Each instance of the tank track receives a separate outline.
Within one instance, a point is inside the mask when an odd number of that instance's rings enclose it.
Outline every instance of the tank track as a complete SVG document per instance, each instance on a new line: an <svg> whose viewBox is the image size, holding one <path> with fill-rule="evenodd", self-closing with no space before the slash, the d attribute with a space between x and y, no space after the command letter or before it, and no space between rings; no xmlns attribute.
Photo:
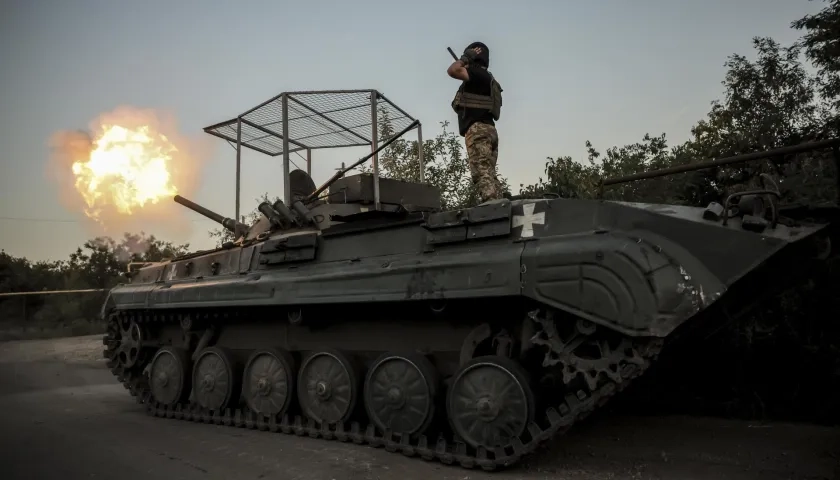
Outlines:
<svg viewBox="0 0 840 480"><path fill-rule="evenodd" d="M208 411L188 401L178 404L173 408L158 403L152 397L145 368L150 363L152 355L141 356L131 368L125 368L117 361L119 338L119 319L128 316L138 323L178 323L178 315L165 315L124 313L111 315L103 341L106 348L103 352L108 368L150 416L275 432L371 446L375 448L383 447L386 451L462 467L468 469L479 467L486 471L493 471L517 464L551 440L561 435L620 392L648 369L662 349L663 339L648 338L633 347L634 353L641 357L641 362L627 363L621 372L619 383L612 377L592 391L577 390L577 394L568 394L558 403L545 409L541 419L538 414L524 433L506 445L489 450L482 448L475 449L453 438L446 438L442 435L433 441L423 434L413 441L406 435L398 436L390 432L381 433L373 424L361 425L358 421L334 426L320 425L300 415L284 415L280 421L258 417L245 406L220 412Z"/></svg>

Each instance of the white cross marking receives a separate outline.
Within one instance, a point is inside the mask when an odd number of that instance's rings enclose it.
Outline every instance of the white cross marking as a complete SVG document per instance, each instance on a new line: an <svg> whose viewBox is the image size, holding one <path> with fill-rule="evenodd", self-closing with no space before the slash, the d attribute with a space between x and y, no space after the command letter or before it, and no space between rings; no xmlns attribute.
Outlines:
<svg viewBox="0 0 840 480"><path fill-rule="evenodd" d="M543 225L545 218L545 212L534 214L535 203L531 203L523 205L524 215L515 215L512 222L514 228L522 225L521 237L532 237L534 233L533 230L533 225L538 224Z"/></svg>

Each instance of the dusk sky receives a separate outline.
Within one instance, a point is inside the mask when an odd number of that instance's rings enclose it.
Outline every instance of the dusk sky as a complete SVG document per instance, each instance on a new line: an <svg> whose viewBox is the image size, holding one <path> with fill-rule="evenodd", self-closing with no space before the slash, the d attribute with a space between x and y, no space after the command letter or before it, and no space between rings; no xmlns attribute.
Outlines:
<svg viewBox="0 0 840 480"><path fill-rule="evenodd" d="M533 183L543 172L546 156L570 155L585 162L585 141L590 139L599 150L640 140L645 133L666 133L672 144L686 140L691 126L708 112L712 100L721 97L725 57L736 52L754 58L750 38L769 35L786 46L799 36L789 25L794 19L820 10L824 3L804 0L721 0L459 1L245 1L3 0L0 7L0 247L10 254L37 260L63 260L87 239L105 234L121 238L122 231L102 231L79 210L67 207L60 193L73 187L59 184L51 177L71 178L69 172L50 172L49 138L59 130L85 129L100 115L122 106L164 111L176 118L179 134L208 142L187 197L232 218L234 210L235 151L223 141L200 131L203 127L228 119L284 91L324 89L377 89L424 124L424 138L434 138L442 121L457 122L449 104L459 84L445 74L452 60L445 47L460 53L469 42L480 40L490 46L491 70L505 89L500 123L500 170L518 194L520 183ZM242 160L242 213L255 208L254 198L265 192L282 197L281 159L248 152ZM206 232L216 225L188 211L181 217L144 223L135 228L198 249L215 245ZM316 184L322 184L343 161L350 163L365 154L365 150L315 151L312 173ZM174 221L183 221L187 228L173 228Z"/></svg>

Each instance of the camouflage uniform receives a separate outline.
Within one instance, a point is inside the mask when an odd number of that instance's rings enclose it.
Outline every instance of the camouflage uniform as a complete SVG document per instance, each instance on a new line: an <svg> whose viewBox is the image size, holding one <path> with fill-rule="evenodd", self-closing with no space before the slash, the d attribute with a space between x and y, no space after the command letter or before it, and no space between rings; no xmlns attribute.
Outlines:
<svg viewBox="0 0 840 480"><path fill-rule="evenodd" d="M496 168L498 153L498 135L495 126L480 122L476 122L470 126L465 134L465 141L473 184L478 186L478 191L481 202L502 198L502 187L496 175Z"/></svg>

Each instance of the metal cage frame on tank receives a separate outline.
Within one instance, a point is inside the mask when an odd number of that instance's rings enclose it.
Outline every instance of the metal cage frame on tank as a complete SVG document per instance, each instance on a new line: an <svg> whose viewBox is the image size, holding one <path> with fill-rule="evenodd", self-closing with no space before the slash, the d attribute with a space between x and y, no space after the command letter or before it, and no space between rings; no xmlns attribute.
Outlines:
<svg viewBox="0 0 840 480"><path fill-rule="evenodd" d="M204 132L228 141L236 150L236 193L235 218L240 220L241 182L241 159L243 147L274 157L283 155L283 200L286 205L292 205L292 188L290 178L291 153L306 152L306 173L311 176L312 151L318 149L365 146L370 145L372 153L347 167L339 169L333 177L317 190L314 198L336 180L369 159L373 158L372 185L373 210L381 210L380 178L378 153L393 142L416 127L418 145L423 146L422 123L375 89L343 90L291 91L281 93L231 119L204 128ZM387 118L397 133L385 139L380 139L378 129L380 114ZM419 182L424 182L424 167L423 148L418 148Z"/></svg>

